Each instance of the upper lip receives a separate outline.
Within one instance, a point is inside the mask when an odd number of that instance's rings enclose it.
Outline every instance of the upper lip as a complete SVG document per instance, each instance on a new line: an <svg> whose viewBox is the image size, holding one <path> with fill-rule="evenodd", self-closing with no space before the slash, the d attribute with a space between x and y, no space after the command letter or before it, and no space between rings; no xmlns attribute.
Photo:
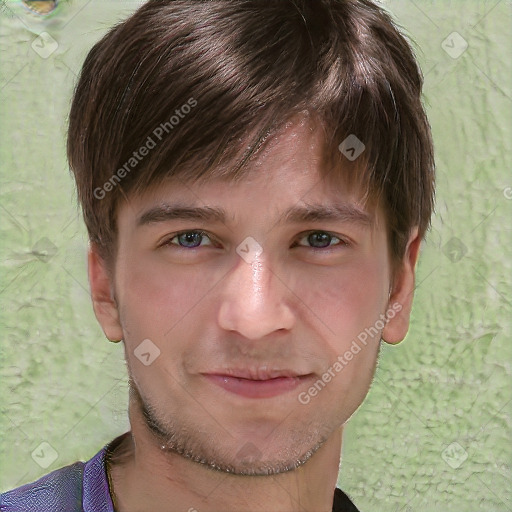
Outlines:
<svg viewBox="0 0 512 512"><path fill-rule="evenodd" d="M289 377L287 378L302 377L310 374L307 373L302 373L288 369L270 369L266 367L249 367L245 368L231 368L208 372L207 375L213 375L233 377L254 380L268 380L281 377Z"/></svg>

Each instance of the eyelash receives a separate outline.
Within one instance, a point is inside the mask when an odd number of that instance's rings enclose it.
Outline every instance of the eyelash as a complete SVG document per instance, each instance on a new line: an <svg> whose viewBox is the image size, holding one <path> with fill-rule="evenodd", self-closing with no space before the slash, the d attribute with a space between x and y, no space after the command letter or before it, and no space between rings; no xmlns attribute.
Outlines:
<svg viewBox="0 0 512 512"><path fill-rule="evenodd" d="M325 247L308 247L315 251L319 251L326 252L332 248L341 247L345 247L351 245L347 240L327 231L319 230L312 230L302 234L298 241L300 241L306 238L312 234L326 234L335 239L339 240L339 243L333 245L329 245ZM172 243L172 241L181 235L195 233L209 238L213 246L213 241L210 237L207 232L200 230L186 230L174 234L169 238L166 239L161 245L165 247L170 246L174 246L177 248L190 251L198 249L202 246L191 247L187 247ZM293 247L297 246L299 245L294 243ZM298 247L307 247L302 245Z"/></svg>

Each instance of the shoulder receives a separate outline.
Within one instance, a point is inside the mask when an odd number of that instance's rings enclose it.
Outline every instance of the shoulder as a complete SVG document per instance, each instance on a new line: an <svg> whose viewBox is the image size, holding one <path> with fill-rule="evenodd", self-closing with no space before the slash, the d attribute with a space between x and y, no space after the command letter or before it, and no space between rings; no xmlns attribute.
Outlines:
<svg viewBox="0 0 512 512"><path fill-rule="evenodd" d="M53 511L82 511L82 483L84 462L75 462L75 463L52 472L33 482L0 494L0 512L27 512L36 510Z"/></svg>
<svg viewBox="0 0 512 512"><path fill-rule="evenodd" d="M131 432L127 432L112 441L86 462L79 461L54 471L33 482L0 494L0 512L112 512L113 508L105 466L105 457L109 449Z"/></svg>

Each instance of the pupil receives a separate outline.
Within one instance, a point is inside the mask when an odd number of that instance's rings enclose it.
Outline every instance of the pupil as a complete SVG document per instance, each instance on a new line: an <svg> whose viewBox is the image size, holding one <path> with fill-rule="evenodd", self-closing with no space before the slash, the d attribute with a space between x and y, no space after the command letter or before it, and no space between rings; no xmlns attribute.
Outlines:
<svg viewBox="0 0 512 512"><path fill-rule="evenodd" d="M198 233L192 232L188 233L185 233L181 235L183 241L185 245L189 244L194 245L198 245L199 242L200 244L200 236L202 236Z"/></svg>
<svg viewBox="0 0 512 512"><path fill-rule="evenodd" d="M325 247L329 245L331 236L329 234L325 233L312 233L309 238L309 242L314 246L316 246ZM316 240L320 242L319 244L312 242L316 237Z"/></svg>

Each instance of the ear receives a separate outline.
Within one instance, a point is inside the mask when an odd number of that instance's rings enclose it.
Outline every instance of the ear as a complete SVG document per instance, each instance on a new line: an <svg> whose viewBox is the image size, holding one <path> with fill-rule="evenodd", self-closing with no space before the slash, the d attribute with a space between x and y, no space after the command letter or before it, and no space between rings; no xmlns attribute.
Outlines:
<svg viewBox="0 0 512 512"><path fill-rule="evenodd" d="M418 235L418 229L416 226L411 232L406 248L404 257L396 273L392 288L388 305L388 315L389 319L382 332L382 339L390 344L396 344L402 341L405 337L409 328L409 322L413 299L415 280L415 269L419 254L421 239Z"/></svg>
<svg viewBox="0 0 512 512"><path fill-rule="evenodd" d="M120 323L118 307L114 297L114 284L107 267L107 265L100 255L96 244L91 243L88 253L88 273L94 312L96 317L102 328L107 338L112 341L118 341L123 339L123 331Z"/></svg>

